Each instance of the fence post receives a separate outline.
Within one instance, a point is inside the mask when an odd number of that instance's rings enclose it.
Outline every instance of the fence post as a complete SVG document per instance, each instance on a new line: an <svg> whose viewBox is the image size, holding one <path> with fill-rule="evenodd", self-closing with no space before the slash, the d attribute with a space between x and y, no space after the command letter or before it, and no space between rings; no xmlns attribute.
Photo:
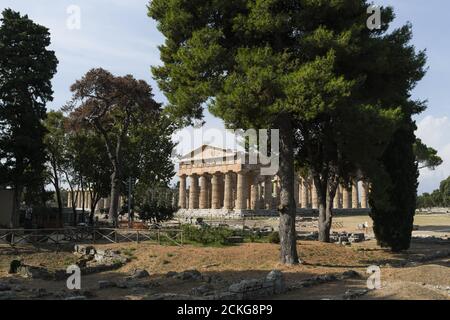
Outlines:
<svg viewBox="0 0 450 320"><path fill-rule="evenodd" d="M139 238L139 230L137 230L137 243L139 244L140 243Z"/></svg>

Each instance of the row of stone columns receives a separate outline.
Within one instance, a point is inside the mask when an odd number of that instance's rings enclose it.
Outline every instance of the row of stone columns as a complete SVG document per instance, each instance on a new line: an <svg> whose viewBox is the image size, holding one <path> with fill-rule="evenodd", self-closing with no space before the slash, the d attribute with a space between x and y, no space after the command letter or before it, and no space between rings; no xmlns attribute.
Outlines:
<svg viewBox="0 0 450 320"><path fill-rule="evenodd" d="M193 174L189 176L184 175L180 176L179 197L179 207L182 209L215 209L238 210L274 209L278 206L280 199L280 187L278 179L270 177L260 177L253 172L241 172L235 173L230 171L225 173L217 172L213 174L203 174L201 175ZM368 208L368 195L369 189L367 183L362 182L362 192L360 194L358 181L354 180L351 187L339 186L336 192L333 204L333 208L349 209L364 208ZM295 199L297 207L318 209L318 201L315 187L311 180L301 179L295 179ZM189 188L187 188L188 177L189 179Z"/></svg>
<svg viewBox="0 0 450 320"><path fill-rule="evenodd" d="M90 209L91 205L91 201L90 192L88 191L76 191L72 192L68 192L68 196L67 207L72 207L72 201L75 200L75 204L76 208L82 208L83 206L83 200L84 202L84 208L86 209Z"/></svg>
<svg viewBox="0 0 450 320"><path fill-rule="evenodd" d="M76 203L75 202L75 206L78 210L79 209L83 208L83 193L84 195L84 209L89 210L91 209L92 200L91 199L90 192L88 191L84 191L84 193L81 191L75 191L73 192L69 191L68 194L67 205L68 209L72 207L72 200L74 199ZM96 211L98 210L105 209L109 208L111 204L111 200L109 196L108 198L103 198L99 200L96 206ZM119 206L122 206L124 203L124 198L120 196L119 201Z"/></svg>
<svg viewBox="0 0 450 320"><path fill-rule="evenodd" d="M368 199L369 187L367 182L361 182L361 195L358 181L353 179L351 187L341 186L338 187L333 203L333 208L346 209L368 208ZM301 208L309 208L318 209L318 200L315 186L312 182L302 178L296 181L296 189L299 193L296 199L297 206Z"/></svg>
<svg viewBox="0 0 450 320"><path fill-rule="evenodd" d="M179 197L179 207L182 209L215 209L238 210L245 210L249 209L256 210L260 208L264 208L271 209L273 205L272 182L270 177L260 179L254 172L239 172L235 173L230 171L225 173L204 174L202 175L193 174L189 176L184 175L180 176ZM187 188L187 182L189 182L189 188Z"/></svg>

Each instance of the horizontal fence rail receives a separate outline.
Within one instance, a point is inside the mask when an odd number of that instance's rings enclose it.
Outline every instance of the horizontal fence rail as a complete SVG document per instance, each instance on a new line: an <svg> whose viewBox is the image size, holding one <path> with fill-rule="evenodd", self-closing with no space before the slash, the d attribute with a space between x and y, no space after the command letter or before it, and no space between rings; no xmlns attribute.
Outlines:
<svg viewBox="0 0 450 320"><path fill-rule="evenodd" d="M74 228L46 229L0 229L0 243L8 244L13 246L21 244L46 245L59 245L75 243L111 243L134 242L139 243L144 241L149 242L154 242L160 244L171 244L181 246L183 245L183 233L181 229L141 229L143 230L129 229L101 228L72 227Z"/></svg>

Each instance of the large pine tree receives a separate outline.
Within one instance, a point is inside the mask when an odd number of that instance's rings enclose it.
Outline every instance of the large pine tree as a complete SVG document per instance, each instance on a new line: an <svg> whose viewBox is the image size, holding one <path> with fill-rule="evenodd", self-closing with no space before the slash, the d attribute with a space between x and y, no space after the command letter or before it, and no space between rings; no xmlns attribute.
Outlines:
<svg viewBox="0 0 450 320"><path fill-rule="evenodd" d="M0 179L0 184L11 186L15 191L14 195L15 211L10 223L10 227L17 227L19 220L19 211L24 189L26 191L25 198L29 205L39 201L40 197L35 195L42 193L44 185L44 175L46 156L43 140L45 129L42 122L46 114L46 103L52 100L52 92L51 80L55 74L58 61L53 51L46 49L50 44L50 35L47 28L37 24L30 20L27 15L23 16L19 13L7 8L2 13L0 29L0 165L3 173Z"/></svg>
<svg viewBox="0 0 450 320"><path fill-rule="evenodd" d="M227 1L155 0L151 2L149 15L158 21L158 28L166 38L165 44L160 48L163 65L153 68L154 75L169 101L168 111L190 124L194 118L201 118L205 105L216 116L221 117L230 128L278 128L280 135L279 172L281 191L279 211L280 217L281 263L292 264L299 262L296 246L294 186L294 159L312 172L319 199L321 241L328 241L332 214L331 206L337 184L361 171L369 178L389 175L382 165L381 157L400 118L408 119L421 104L410 101L410 90L423 75L424 55L409 47L408 26L388 34L387 29L394 16L391 9L382 10L383 26L380 30L369 30L366 25L368 1L364 0L241 0ZM384 224L390 221L381 219Z"/></svg>

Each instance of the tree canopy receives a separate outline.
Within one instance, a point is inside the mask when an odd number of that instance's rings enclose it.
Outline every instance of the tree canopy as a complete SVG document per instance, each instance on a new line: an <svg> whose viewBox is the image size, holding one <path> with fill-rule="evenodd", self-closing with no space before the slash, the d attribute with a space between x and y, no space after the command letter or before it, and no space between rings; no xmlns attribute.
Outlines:
<svg viewBox="0 0 450 320"><path fill-rule="evenodd" d="M421 209L437 207L450 207L450 176L448 178L440 182L439 189L434 190L431 194L429 193L425 193L418 197L417 202L417 208Z"/></svg>
<svg viewBox="0 0 450 320"><path fill-rule="evenodd" d="M136 178L141 177L149 182L153 179L167 181L167 175L172 174L173 166L167 162L173 146L170 139L172 127L161 111L161 105L154 101L151 87L144 80L136 80L131 74L122 77L116 76L105 70L100 68L90 70L83 78L72 84L73 99L66 109L71 111L69 118L69 124L72 130L76 131L86 129L95 131L101 138L105 146L111 168L111 204L109 215L111 222L116 226L118 216L120 195L123 181L127 180L129 176Z"/></svg>
<svg viewBox="0 0 450 320"><path fill-rule="evenodd" d="M410 45L411 27L407 25L388 33L389 24L394 17L391 7L382 9L382 29L369 30L366 26L368 2L363 0L329 1L244 0L222 1L153 0L149 8L149 16L158 21L158 27L167 40L160 48L163 65L152 68L155 78L169 100L168 111L186 124L203 117L203 108L208 107L212 114L223 119L229 128L280 129L280 166L278 174L281 183L280 218L281 262L291 264L298 262L295 237L294 162L312 172L318 194L322 240L327 241L332 214L330 208L338 182L345 182L353 175L363 175L369 178L389 176L382 163L382 156L403 119L410 119L411 115L423 109L423 102L410 101L410 91L423 75L424 53L418 52ZM385 189L376 193L385 195Z"/></svg>
<svg viewBox="0 0 450 320"><path fill-rule="evenodd" d="M5 9L2 13L0 29L0 173L0 184L10 186L14 188L15 213L11 222L11 227L17 226L19 217L18 213L24 190L26 190L25 199L28 204L42 202L43 198L41 197L45 182L45 169L46 155L44 141L45 129L42 122L46 115L46 104L53 99L51 80L56 72L58 62L54 52L46 48L50 45L50 35L47 28L33 22L27 15L23 15L10 9Z"/></svg>
<svg viewBox="0 0 450 320"><path fill-rule="evenodd" d="M424 144L421 139L417 138L414 147L414 151L418 165L419 169L429 168L429 169L433 170L444 162L438 154L436 150Z"/></svg>

